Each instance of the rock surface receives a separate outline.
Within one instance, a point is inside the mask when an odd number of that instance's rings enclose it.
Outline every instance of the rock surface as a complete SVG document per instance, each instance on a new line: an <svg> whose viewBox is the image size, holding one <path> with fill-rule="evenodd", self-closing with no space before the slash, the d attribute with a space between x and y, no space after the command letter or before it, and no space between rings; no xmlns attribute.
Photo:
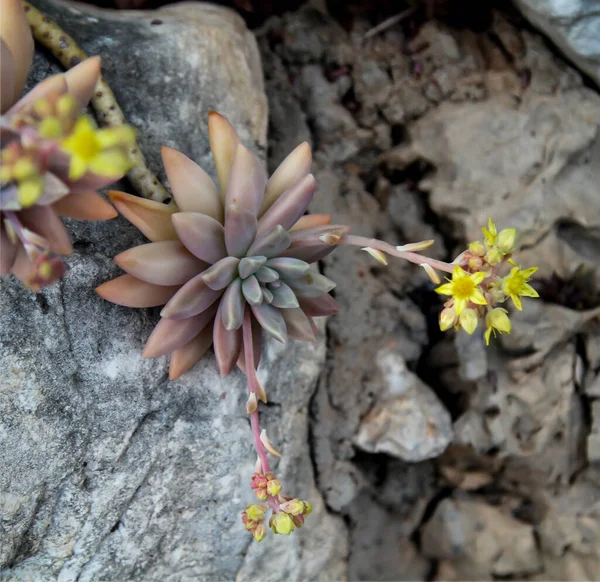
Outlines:
<svg viewBox="0 0 600 582"><path fill-rule="evenodd" d="M272 108L269 148L276 160L281 145L309 135L315 148L316 175L322 196L315 201L313 212L330 212L360 235L382 238L396 244L431 238L438 240L430 255L451 261L468 241L481 236L479 228L492 215L500 228L514 226L523 233L516 262L540 267L538 285L547 301L527 301L523 313L511 309L514 331L485 348L481 334L441 334L436 324L440 304L423 272L394 260L385 268L351 249L342 249L324 260L324 272L338 283L335 294L343 313L329 320L329 357L313 403L312 441L318 482L330 510L345 516L350 538L349 579L372 580L419 579L453 580L476 579L572 580L597 579L595 559L599 552L597 499L600 480L593 464L596 425L594 400L600 363L598 338L600 199L597 195L599 161L600 97L536 35L519 29L500 13L489 12L489 27L484 33L452 29L435 22L406 22L367 39L364 34L376 23L356 16L349 32L324 13L309 8L269 20L260 37L269 100L286 106ZM401 430L388 431L404 410L417 409L425 394L433 394L438 420L452 418L444 446L429 449L433 457L453 441L438 459L406 463L392 456L408 459L406 442L418 443L415 452L432 445L425 433L408 433L409 423L400 421ZM390 402L390 388L405 373L420 385L406 401ZM391 382L382 374L380 357L391 352L406 363Z"/></svg>
<svg viewBox="0 0 600 582"><path fill-rule="evenodd" d="M101 224L69 223L76 251L68 260L68 275L64 281L35 296L10 279L0 282L0 367L3 371L0 396L0 577L4 580L105 580L253 580L269 571L273 579L302 580L345 577L346 536L340 518L328 516L316 486L307 444L308 404L324 361L324 339L313 345L291 343L285 350L267 343L260 372L272 403L263 415L263 423L285 456L276 469L287 490L310 500L314 508L308 528L289 538L269 540L256 549L240 521L240 513L252 498L249 485L254 459L245 407L245 380L239 372L220 379L213 356L207 357L178 382L168 382L166 359L144 360L141 350L159 315L156 310L131 310L102 301L94 292L94 287L118 274L112 256L143 241L138 231L121 218ZM264 155L267 111L256 41L233 11L192 3L154 12L119 14L41 0L35 3L68 30L89 53L103 55L104 71L127 115L139 130L140 143L154 171L160 171L159 144L174 145L212 171L206 132L207 111L214 107L230 118L249 147ZM43 55L37 53L31 80L38 80L59 69Z"/></svg>
<svg viewBox="0 0 600 582"><path fill-rule="evenodd" d="M567 2L560 0L516 0L516 4L528 20L547 35L560 49L571 60L583 71L591 77L600 86L600 15L598 11L598 4L593 0L571 0Z"/></svg>

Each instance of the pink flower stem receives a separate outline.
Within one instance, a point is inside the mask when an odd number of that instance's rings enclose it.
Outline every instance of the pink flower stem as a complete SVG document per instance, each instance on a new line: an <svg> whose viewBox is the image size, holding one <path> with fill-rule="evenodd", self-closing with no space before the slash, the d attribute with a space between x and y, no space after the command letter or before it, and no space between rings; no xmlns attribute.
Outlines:
<svg viewBox="0 0 600 582"><path fill-rule="evenodd" d="M243 341L245 360L245 366L249 393L256 393L256 372L254 366L254 360L252 330L251 316L249 307L247 307L244 315L243 328ZM251 426L254 445L261 463L263 474L270 472L270 468L266 452L263 444L260 438L261 431L259 422L258 409L250 414L251 422Z"/></svg>
<svg viewBox="0 0 600 582"><path fill-rule="evenodd" d="M394 246L377 239L351 235L343 235L337 244L339 245L356 246L363 248L368 247L378 250L391 256L404 259L419 265L424 264L428 264L433 268L445 272L452 273L455 265L427 257L414 252L404 251L400 251Z"/></svg>

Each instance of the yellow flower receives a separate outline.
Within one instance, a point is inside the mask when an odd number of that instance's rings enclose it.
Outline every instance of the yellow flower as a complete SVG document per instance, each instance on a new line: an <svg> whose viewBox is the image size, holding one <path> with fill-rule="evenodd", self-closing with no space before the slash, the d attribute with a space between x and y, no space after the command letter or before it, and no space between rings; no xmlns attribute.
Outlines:
<svg viewBox="0 0 600 582"><path fill-rule="evenodd" d="M294 529L294 523L290 515L282 511L280 511L270 520L270 524L275 534L289 535Z"/></svg>
<svg viewBox="0 0 600 582"><path fill-rule="evenodd" d="M524 270L517 267L513 267L509 275L503 278L502 283L502 290L507 296L511 298L515 306L518 310L522 310L521 296L532 297L539 297L539 294L528 283L531 276L537 271L537 267L534 267Z"/></svg>
<svg viewBox="0 0 600 582"><path fill-rule="evenodd" d="M135 134L133 128L126 126L100 129L96 129L87 116L82 116L76 122L72 132L62 143L63 150L70 154L69 180L78 180L89 170L96 174L103 176L120 176L127 172L132 165L127 151L135 142Z"/></svg>
<svg viewBox="0 0 600 582"><path fill-rule="evenodd" d="M501 333L510 334L512 327L512 325L505 309L501 308L495 308L488 312L485 319L486 325L485 337L486 345L489 345L491 333L493 332L495 336L496 330Z"/></svg>
<svg viewBox="0 0 600 582"><path fill-rule="evenodd" d="M497 233L497 229L490 216L488 219L488 227L482 227L482 231L484 238L485 245L488 249L494 246L496 239Z"/></svg>
<svg viewBox="0 0 600 582"><path fill-rule="evenodd" d="M254 540L257 542L260 542L265 538L266 534L266 528L263 524L259 524L255 529L253 533Z"/></svg>
<svg viewBox="0 0 600 582"><path fill-rule="evenodd" d="M485 278L485 273L481 272L470 274L463 270L460 266L456 265L453 271L451 281L435 289L437 293L450 296L454 299L454 308L457 315L460 315L470 302L481 305L486 305L487 303L479 286Z"/></svg>
<svg viewBox="0 0 600 582"><path fill-rule="evenodd" d="M249 504L246 509L246 514L249 519L255 521L259 522L263 520L265 516L265 512L267 508L265 504Z"/></svg>

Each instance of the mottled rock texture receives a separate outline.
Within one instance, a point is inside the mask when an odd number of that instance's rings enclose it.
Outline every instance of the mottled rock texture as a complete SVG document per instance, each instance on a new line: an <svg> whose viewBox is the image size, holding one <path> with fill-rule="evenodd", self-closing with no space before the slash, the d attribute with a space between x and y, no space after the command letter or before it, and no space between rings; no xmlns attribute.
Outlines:
<svg viewBox="0 0 600 582"><path fill-rule="evenodd" d="M323 12L308 9L271 20L260 37L270 102L286 106L272 108L269 150L275 152L295 135L310 135L315 148L316 174L321 192L312 211L333 213L360 235L377 236L396 244L435 237L431 255L451 261L468 241L481 236L479 228L492 215L500 228L514 226L523 233L515 260L524 266L538 265L543 301L528 301L522 314L513 309L514 334L495 339L487 350L481 334L441 334L437 327L438 299L424 273L416 267L393 261L385 269L367 256L344 248L324 260L324 272L339 283L335 291L344 313L329 320L327 366L312 404L312 431L318 483L331 510L345 516L350 538L349 576L353 580L439 579L450 580L507 578L533 580L598 579L600 478L594 460L597 449L598 314L600 205L599 184L600 97L539 36L515 26L513 18L490 10L487 30L451 29L439 23L408 20L366 40L365 33L376 23L356 16L348 32ZM434 461L405 462L410 427L421 427L417 451L433 444L419 400L431 393L435 399L429 415L442 426L449 410L453 423L450 446ZM390 402L390 391L402 375L399 370L390 382L380 364L391 353L430 387ZM419 411L407 422L394 423L408 409Z"/></svg>
<svg viewBox="0 0 600 582"><path fill-rule="evenodd" d="M516 0L516 4L526 18L539 29L546 34L574 64L591 77L600 86L600 16L597 2L593 0Z"/></svg>
<svg viewBox="0 0 600 582"><path fill-rule="evenodd" d="M324 339L311 346L292 343L285 348L267 343L259 373L269 393L270 405L263 414L264 425L285 456L276 469L287 490L310 500L314 508L309 531L254 547L240 520L240 513L252 498L248 484L255 461L244 407L246 387L244 377L237 372L222 380L210 355L178 382L168 382L166 358L143 360L140 352L158 317L157 310L131 310L105 302L94 293L94 287L118 274L112 256L143 241L138 231L121 218L101 224L69 223L75 249L64 281L35 296L12 279L0 282L0 460L0 577L4 580L66 581L203 580L257 579L259 573L275 579L298 580L343 578L346 539L340 518L328 516L316 487L307 444L308 404L324 361ZM72 34L89 54L102 54L105 73L130 121L138 128L140 143L153 169L162 175L158 147L164 143L178 148L212 171L206 131L208 109L217 109L234 123L244 141L264 157L267 111L257 45L240 18L230 11L209 5L187 4L155 12L119 14L41 0L35 3ZM32 73L32 82L59 70L52 60L38 52Z"/></svg>

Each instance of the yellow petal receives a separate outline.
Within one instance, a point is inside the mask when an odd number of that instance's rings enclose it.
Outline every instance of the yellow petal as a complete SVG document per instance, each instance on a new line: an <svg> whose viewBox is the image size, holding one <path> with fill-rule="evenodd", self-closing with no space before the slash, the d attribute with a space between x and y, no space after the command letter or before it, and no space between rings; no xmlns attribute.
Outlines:
<svg viewBox="0 0 600 582"><path fill-rule="evenodd" d="M492 328L488 326L484 334L486 345L489 345L490 341L490 337L492 332Z"/></svg>
<svg viewBox="0 0 600 582"><path fill-rule="evenodd" d="M485 279L486 275L484 272L477 272L470 275L471 280L477 285L481 284L481 282Z"/></svg>
<svg viewBox="0 0 600 582"><path fill-rule="evenodd" d="M87 167L85 160L79 156L71 153L71 156L69 168L69 172L68 176L70 180L74 181L79 179L86 173Z"/></svg>
<svg viewBox="0 0 600 582"><path fill-rule="evenodd" d="M452 295L452 283L446 283L435 289L435 291L439 294L450 296Z"/></svg>
<svg viewBox="0 0 600 582"><path fill-rule="evenodd" d="M455 265L453 269L452 275L452 279L460 278L462 276L468 276L468 275L463 268L458 265Z"/></svg>
<svg viewBox="0 0 600 582"><path fill-rule="evenodd" d="M532 287L528 284L524 284L524 289L521 293L522 296L531 297L535 298L539 296L538 292Z"/></svg>
<svg viewBox="0 0 600 582"><path fill-rule="evenodd" d="M483 305L487 305L487 302L484 296L480 290L476 289L470 297L470 301L476 304Z"/></svg>
<svg viewBox="0 0 600 582"><path fill-rule="evenodd" d="M521 301L519 297L515 295L512 295L510 296L515 306L518 310L522 311L522 305Z"/></svg>
<svg viewBox="0 0 600 582"><path fill-rule="evenodd" d="M466 308L467 304L467 300L463 299L455 299L454 304L454 308L456 312L456 314L460 316L464 309Z"/></svg>
<svg viewBox="0 0 600 582"><path fill-rule="evenodd" d="M92 159L89 164L90 169L95 173L101 176L121 176L126 173L131 166L130 158L123 152L115 149L103 152L101 152Z"/></svg>

